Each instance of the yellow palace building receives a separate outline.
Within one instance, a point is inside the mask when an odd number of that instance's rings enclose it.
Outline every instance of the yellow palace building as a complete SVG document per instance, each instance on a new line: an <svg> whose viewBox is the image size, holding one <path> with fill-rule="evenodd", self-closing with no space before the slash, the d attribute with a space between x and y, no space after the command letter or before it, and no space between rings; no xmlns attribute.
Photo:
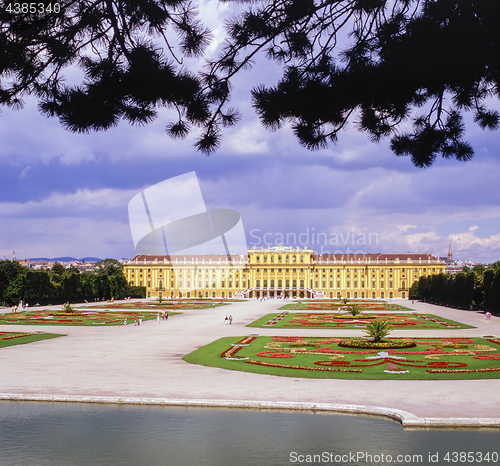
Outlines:
<svg viewBox="0 0 500 466"><path fill-rule="evenodd" d="M445 272L445 262L430 254L385 254L381 253L357 255L327 254L315 254L313 250L279 246L265 249L250 249L247 255L170 255L138 255L124 263L124 272L130 285L146 287L146 297L258 298L262 297L319 298L408 298L410 288L420 277Z"/></svg>

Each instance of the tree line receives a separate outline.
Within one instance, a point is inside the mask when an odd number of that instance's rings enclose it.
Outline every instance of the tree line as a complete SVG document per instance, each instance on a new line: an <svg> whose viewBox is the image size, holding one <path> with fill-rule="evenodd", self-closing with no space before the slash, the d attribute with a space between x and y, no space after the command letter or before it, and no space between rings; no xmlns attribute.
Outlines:
<svg viewBox="0 0 500 466"><path fill-rule="evenodd" d="M56 304L66 302L78 302L99 300L122 299L127 296L138 297L145 297L145 287L130 287L123 272L123 265L114 259L106 259L96 263L92 271L80 271L74 267L66 268L61 264L57 262L48 270L34 270L21 265L18 261L0 260L0 305L9 306L17 304L22 301L31 305L39 304Z"/></svg>
<svg viewBox="0 0 500 466"><path fill-rule="evenodd" d="M495 314L500 314L500 260L487 267L480 264L471 269L466 266L458 274L451 274L443 273L435 275L421 277L418 282L414 283L410 292L410 299L417 299L432 303L464 309L477 309L491 312Z"/></svg>

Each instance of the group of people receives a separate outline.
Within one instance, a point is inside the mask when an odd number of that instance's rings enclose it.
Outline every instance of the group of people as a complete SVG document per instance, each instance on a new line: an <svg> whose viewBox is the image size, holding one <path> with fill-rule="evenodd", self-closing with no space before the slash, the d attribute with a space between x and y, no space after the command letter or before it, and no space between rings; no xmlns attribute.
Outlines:
<svg viewBox="0 0 500 466"><path fill-rule="evenodd" d="M225 325L227 325L229 323L230 326L232 323L233 319L232 315L230 315L225 317Z"/></svg>
<svg viewBox="0 0 500 466"><path fill-rule="evenodd" d="M160 315L160 313L157 313L157 320L158 324L160 321L160 317L163 320L167 320L168 318L168 311L162 311Z"/></svg>
<svg viewBox="0 0 500 466"><path fill-rule="evenodd" d="M26 303L24 303L20 302L19 306L17 305L12 306L12 308L11 312L17 312L17 311L21 306L23 310L23 311L29 307L30 306Z"/></svg>

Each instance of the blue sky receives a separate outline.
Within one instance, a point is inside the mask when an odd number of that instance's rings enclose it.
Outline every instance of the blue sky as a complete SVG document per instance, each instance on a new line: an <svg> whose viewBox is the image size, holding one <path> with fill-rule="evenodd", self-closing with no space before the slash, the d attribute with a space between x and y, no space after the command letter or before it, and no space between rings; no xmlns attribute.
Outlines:
<svg viewBox="0 0 500 466"><path fill-rule="evenodd" d="M468 125L468 137L477 155L468 163L439 159L431 168L417 169L407 157L398 158L390 152L387 140L375 145L352 127L342 134L337 145L313 153L301 148L287 127L272 133L263 129L250 105L249 91L255 84L273 84L278 75L269 63L259 63L251 72L243 72L234 82L235 90L232 105L240 109L244 117L237 126L225 132L220 150L208 158L193 150L193 138L174 142L164 132L165 125L175 117L166 110L160 110L159 119L141 129L122 123L107 132L81 135L65 132L56 119L47 119L38 114L35 100L28 98L22 111L3 109L0 115L0 219L2 227L0 255L10 257L14 249L18 257L90 256L124 258L133 257L135 252L128 220L127 204L141 189L177 175L196 170L208 208L235 208L242 216L249 246L263 246L266 237L267 243L302 235L311 247L313 233L329 239L314 247L331 252L354 248L350 239L366 238L365 244L356 244L354 250L368 252L431 252L444 256L451 241L455 258L488 261L500 260L500 192L497 187L500 164L498 144L499 132L484 132L472 123ZM212 11L212 21L227 14L227 9Z"/></svg>

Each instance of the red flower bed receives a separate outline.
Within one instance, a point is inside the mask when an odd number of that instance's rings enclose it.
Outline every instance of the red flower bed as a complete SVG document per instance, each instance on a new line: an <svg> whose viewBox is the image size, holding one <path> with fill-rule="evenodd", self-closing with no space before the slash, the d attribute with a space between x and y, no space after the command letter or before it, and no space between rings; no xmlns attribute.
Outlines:
<svg viewBox="0 0 500 466"><path fill-rule="evenodd" d="M322 367L321 368L317 367L298 366L292 365L284 365L272 363L261 361L254 361L248 360L250 361L245 361L245 363L264 366L272 367L276 367L290 369L297 369L304 370L321 371L344 372L359 372L357 373L363 372L363 370L355 369L334 368Z"/></svg>
<svg viewBox="0 0 500 466"><path fill-rule="evenodd" d="M256 354L256 355L260 357L275 358L289 358L293 357L293 354L287 352L277 351L267 351L265 352L260 352Z"/></svg>

